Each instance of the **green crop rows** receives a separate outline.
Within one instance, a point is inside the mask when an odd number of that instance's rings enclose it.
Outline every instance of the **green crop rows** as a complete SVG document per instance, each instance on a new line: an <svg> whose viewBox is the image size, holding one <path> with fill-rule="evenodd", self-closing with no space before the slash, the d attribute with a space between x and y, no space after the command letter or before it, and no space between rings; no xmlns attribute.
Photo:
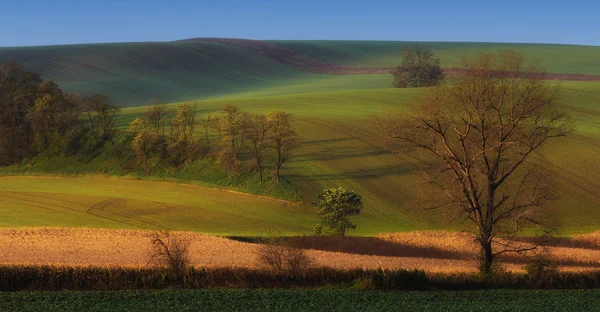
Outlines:
<svg viewBox="0 0 600 312"><path fill-rule="evenodd" d="M495 290L451 292L390 292L331 290L254 290L216 289L214 290L176 290L142 291L86 292L30 292L0 293L0 310L5 311L576 311L596 311L600 306L600 290L572 291Z"/></svg>

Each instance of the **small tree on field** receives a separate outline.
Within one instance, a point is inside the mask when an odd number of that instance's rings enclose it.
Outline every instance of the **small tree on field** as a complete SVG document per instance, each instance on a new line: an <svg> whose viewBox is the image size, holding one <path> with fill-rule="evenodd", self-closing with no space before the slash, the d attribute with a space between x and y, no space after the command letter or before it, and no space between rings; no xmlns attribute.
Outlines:
<svg viewBox="0 0 600 312"><path fill-rule="evenodd" d="M537 152L548 140L568 134L570 129L567 117L557 108L559 91L558 85L547 81L545 73L536 62L527 62L522 55L513 51L502 51L498 54L482 54L476 58L465 58L461 62L466 74L448 79L448 83L429 89L425 97L417 99L407 112L387 112L376 119L387 146L405 153L416 148L415 157L427 157L417 164L434 189L427 196L438 200L432 207L452 207L457 219L465 219L470 222L480 249L481 271L489 274L496 255L507 252L523 252L536 246L523 246L510 238L518 233L526 226L543 226L542 208L547 200L552 199L554 191L548 181L543 164L529 162L532 155Z"/></svg>
<svg viewBox="0 0 600 312"><path fill-rule="evenodd" d="M318 199L314 206L318 209L318 214L321 218L323 224L340 235L345 235L347 229L355 229L356 225L349 220L348 217L354 215L358 215L362 208L361 196L345 189L341 187L339 188L325 189L318 195Z"/></svg>
<svg viewBox="0 0 600 312"><path fill-rule="evenodd" d="M400 88L415 87L425 87L434 86L440 83L444 78L439 59L433 57L433 53L429 50L419 47L403 46L403 59L402 64L398 66L392 73L395 78L393 83L394 87Z"/></svg>

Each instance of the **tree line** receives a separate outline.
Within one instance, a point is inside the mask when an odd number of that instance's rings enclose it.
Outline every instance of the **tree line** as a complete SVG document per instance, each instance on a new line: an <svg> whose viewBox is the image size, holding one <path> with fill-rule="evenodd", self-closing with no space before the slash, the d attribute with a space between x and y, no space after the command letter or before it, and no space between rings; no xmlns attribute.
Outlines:
<svg viewBox="0 0 600 312"><path fill-rule="evenodd" d="M242 111L237 107L228 105L214 115L198 116L197 105L186 102L178 106L175 112L170 112L165 105L150 106L142 118L137 118L130 123L128 131L119 131L116 122L120 114L120 108L112 104L109 96L97 94L80 97L62 91L53 81L43 81L38 73L27 71L17 63L10 62L0 66L0 166L31 164L40 153L47 157L70 156L82 151L96 150L106 145L125 171L124 159L133 154L135 165L151 176L158 169L178 169L197 160L211 156L231 178L244 172L257 171L261 183L266 179L265 167L273 168L273 177L278 184L281 170L298 144L292 124L292 114L279 110L263 115Z"/></svg>
<svg viewBox="0 0 600 312"><path fill-rule="evenodd" d="M84 123L81 117L85 115L90 122L93 140L98 142L105 140L114 135L114 117L118 115L119 108L110 104L108 96L94 95L80 98L73 94L65 93L53 81L43 81L38 73L24 70L18 63L10 62L0 66L0 165L19 165L25 162L31 162L37 154L44 153L51 155L67 155L76 152L81 146L85 132Z"/></svg>
<svg viewBox="0 0 600 312"><path fill-rule="evenodd" d="M134 136L131 144L139 163L148 174L152 174L154 167L167 164L177 168L185 164L189 164L196 159L211 156L217 160L220 166L232 176L238 174L244 169L258 172L261 184L265 179L264 173L265 165L272 164L274 180L279 184L281 168L289 158L291 153L298 145L295 132L292 126L292 114L278 110L264 115L242 111L237 106L227 105L218 113L206 116L197 116L197 106L186 102L178 106L175 115L169 119L165 105L154 105L145 112L145 118L137 118L131 122L129 129Z"/></svg>

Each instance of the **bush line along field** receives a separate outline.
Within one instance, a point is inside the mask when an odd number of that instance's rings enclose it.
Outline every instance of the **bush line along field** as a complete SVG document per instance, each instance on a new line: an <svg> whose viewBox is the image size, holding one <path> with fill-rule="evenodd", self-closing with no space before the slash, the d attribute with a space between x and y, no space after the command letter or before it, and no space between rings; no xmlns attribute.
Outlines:
<svg viewBox="0 0 600 312"><path fill-rule="evenodd" d="M260 113L281 109L292 113L295 118L295 127L300 139L300 146L283 170L282 175L293 184L305 201L310 203L318 192L327 187L342 186L362 195L365 207L356 221L358 226L353 235L374 235L381 232L439 229L451 229L443 214L424 213L420 208L416 192L422 182L411 164L411 159L400 155L393 155L380 148L376 131L369 126L369 116L392 106L401 107L423 93L425 89L374 89L298 94L252 98L211 100L198 102L198 117L216 113L227 104L238 106L242 110ZM597 208L600 204L600 171L595 165L600 154L600 118L600 84L591 82L563 82L564 97L560 100L563 106L573 117L576 127L573 135L545 147L544 158L536 154L535 161L549 163L559 186L559 199L550 205L556 214L558 234L565 235L596 230L600 220L600 213ZM153 215L153 221L162 226L182 230L196 230L211 233L239 235L264 235L265 231L286 233L307 234L317 221L312 208L289 205L277 216L271 214L271 205L257 205L256 217L267 219L264 226L253 230L252 219L246 219L243 212L222 231L203 222L192 224L191 220L202 220L206 210L216 214L220 206L204 201L200 206L189 205L190 222L173 221L179 217L165 213L155 215L153 211L145 211L135 204L121 208L123 214ZM80 168L73 164L40 162L34 165L2 170L3 174L65 174L72 167L74 172L86 173L102 172L93 161L87 168ZM83 223L67 217L62 223L31 217L24 223L21 216L4 219L5 226L56 226L63 225L100 226L91 221ZM77 184L106 184L108 188L117 181L63 179L61 189L54 187L46 192L66 197L70 188L78 189ZM200 174L194 169L184 176L189 180L193 178L206 185L217 184L244 189L242 185L227 185L227 178L215 179L212 174L205 172ZM146 107L125 108L117 121L124 130L134 118L143 116ZM20 205L12 204L10 215L14 215L17 208L24 217L34 209L22 201ZM172 204L187 205L173 188L162 196L177 198ZM44 189L45 184L56 184L53 180L41 179L35 182L38 189ZM80 196L90 196L90 205L94 202L95 190L91 187ZM0 181L8 192L13 179L2 178ZM20 192L30 192L33 188L21 187ZM167 107L171 114L176 110L174 104ZM356 76L367 81L370 76Z"/></svg>
<svg viewBox="0 0 600 312"><path fill-rule="evenodd" d="M155 311L195 311L200 308L204 311L325 311L390 311L394 310L409 311L414 310L433 311L542 311L559 309L570 311L578 310L593 311L600 303L600 290L555 290L545 291L507 290L424 292L362 292L347 290L331 290L327 289L313 290L252 290L214 289L212 290L176 290L97 292L17 292L0 294L0 309L5 310L34 311L114 311L118 310Z"/></svg>

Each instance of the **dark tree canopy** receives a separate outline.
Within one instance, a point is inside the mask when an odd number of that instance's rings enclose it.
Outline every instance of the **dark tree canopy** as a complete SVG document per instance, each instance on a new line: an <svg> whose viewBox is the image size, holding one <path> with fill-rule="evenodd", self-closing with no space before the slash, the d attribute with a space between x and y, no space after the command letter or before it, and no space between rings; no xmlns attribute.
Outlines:
<svg viewBox="0 0 600 312"><path fill-rule="evenodd" d="M550 139L566 135L570 129L568 119L557 107L559 88L556 84L545 79L545 71L535 62L527 62L521 54L511 51L502 51L497 54L482 54L476 58L464 58L461 66L466 70L464 75L449 78L447 83L428 90L427 94L413 103L408 112L389 112L376 119L388 146L406 152L408 147L423 153L414 155L429 155L419 166L431 184L437 188L439 195L436 206L453 208L459 220L466 219L470 221L481 250L481 271L490 271L495 255L506 252L521 252L529 248L506 240L527 226L541 226L541 209L555 192L548 183L543 164L529 161L533 154Z"/></svg>
<svg viewBox="0 0 600 312"><path fill-rule="evenodd" d="M393 86L399 88L422 87L428 87L438 85L444 78L439 59L433 57L433 53L429 50L419 47L403 46L403 59L402 64L398 66L392 73L394 76Z"/></svg>
<svg viewBox="0 0 600 312"><path fill-rule="evenodd" d="M340 235L344 235L348 229L355 229L356 225L348 219L349 216L358 215L362 208L362 203L361 196L345 189L341 187L339 188L325 189L318 195L317 202L314 204L317 210L323 224Z"/></svg>
<svg viewBox="0 0 600 312"><path fill-rule="evenodd" d="M20 162L25 158L31 158L33 139L30 125L27 119L27 114L30 108L33 106L37 96L38 89L42 81L39 74L27 71L20 65L14 62L10 62L4 65L0 65L0 164L6 165Z"/></svg>

